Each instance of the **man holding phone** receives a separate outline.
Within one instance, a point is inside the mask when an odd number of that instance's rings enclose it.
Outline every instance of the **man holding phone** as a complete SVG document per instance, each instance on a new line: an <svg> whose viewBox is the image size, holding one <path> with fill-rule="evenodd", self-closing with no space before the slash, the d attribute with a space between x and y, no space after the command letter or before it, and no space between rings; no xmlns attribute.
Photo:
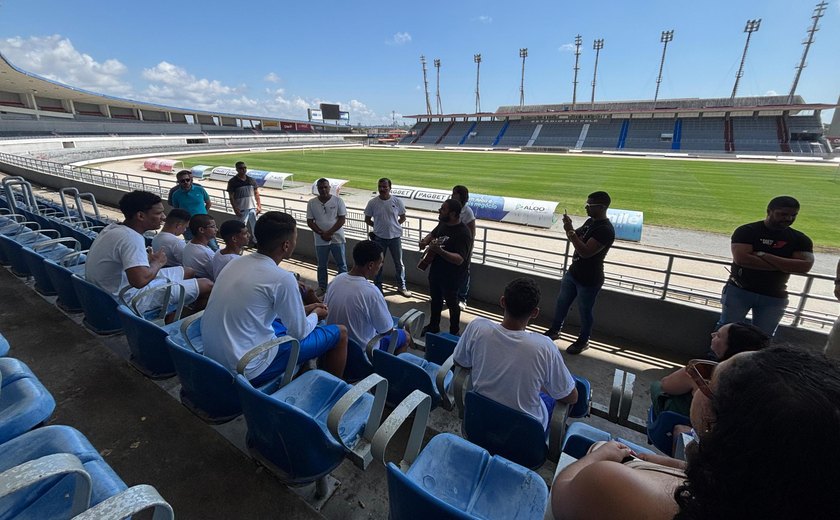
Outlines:
<svg viewBox="0 0 840 520"><path fill-rule="evenodd" d="M560 339L560 332L571 305L577 298L580 315L581 328L579 337L567 348L566 352L573 355L579 354L587 348L594 322L593 310L596 298L604 282L603 261L615 238L614 228L606 215L611 202L610 196L605 191L597 191L588 196L585 207L588 218L581 227L575 229L571 219L564 211L563 226L569 241L574 249L572 263L563 277L555 309L555 314L552 324L544 334L553 340Z"/></svg>

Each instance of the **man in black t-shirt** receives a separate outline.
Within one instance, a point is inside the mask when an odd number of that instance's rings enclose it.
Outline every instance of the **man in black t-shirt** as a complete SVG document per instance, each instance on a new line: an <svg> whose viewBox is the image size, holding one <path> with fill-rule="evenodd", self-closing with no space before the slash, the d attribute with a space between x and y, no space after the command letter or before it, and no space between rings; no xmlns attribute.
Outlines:
<svg viewBox="0 0 840 520"><path fill-rule="evenodd" d="M420 241L420 249L428 247L428 253L433 253L434 257L429 268L430 312L430 323L423 328L422 335L428 332L439 332L444 299L450 314L450 333L456 335L460 332L460 310L457 292L466 273L473 244L473 239L470 230L460 219L462 204L454 199L447 199L439 209L439 225L428 235Z"/></svg>
<svg viewBox="0 0 840 520"><path fill-rule="evenodd" d="M227 191L229 195L231 205L237 218L248 226L250 232L251 240L255 241L255 225L257 217L261 212L261 202L257 184L255 180L247 175L247 167L244 162L239 161L235 164L236 174L227 182Z"/></svg>
<svg viewBox="0 0 840 520"><path fill-rule="evenodd" d="M752 323L769 335L773 336L788 303L786 285L791 273L808 273L814 264L813 245L811 239L804 234L790 227L795 220L800 208L799 202L794 197L780 196L771 200L767 208L767 215L764 220L743 225L737 228L731 237L731 248L733 259L730 278L724 287L721 301L722 311L716 329L728 323L743 321L748 311L752 310Z"/></svg>
<svg viewBox="0 0 840 520"><path fill-rule="evenodd" d="M588 218L581 227L575 230L570 218L564 212L563 225L569 241L574 248L572 264L563 277L555 309L555 314L552 325L544 334L554 340L559 339L563 324L573 301L577 298L581 324L580 336L565 350L570 354L578 354L587 348L594 322L593 310L596 298L604 282L603 261L615 238L615 231L607 216L607 210L612 200L606 192L600 191L589 194L585 207Z"/></svg>

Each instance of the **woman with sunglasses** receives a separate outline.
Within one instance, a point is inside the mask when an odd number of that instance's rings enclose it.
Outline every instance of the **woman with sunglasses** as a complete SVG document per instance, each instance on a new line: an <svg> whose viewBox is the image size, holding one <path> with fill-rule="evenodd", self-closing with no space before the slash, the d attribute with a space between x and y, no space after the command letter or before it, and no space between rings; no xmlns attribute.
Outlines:
<svg viewBox="0 0 840 520"><path fill-rule="evenodd" d="M613 441L575 462L559 473L552 488L552 511L556 519L582 519L629 518L672 519L835 518L840 510L840 494L836 489L836 472L840 462L840 363L823 355L793 348L773 346L759 351L739 354L717 365L708 382L708 392L696 391L691 408L691 416L701 440L688 449L685 477L654 471L639 471L621 463L631 455L628 447Z"/></svg>
<svg viewBox="0 0 840 520"><path fill-rule="evenodd" d="M770 337L758 328L752 325L738 322L725 325L711 334L711 340L710 349L718 361L723 361L741 352L759 350L765 348L769 343ZM651 383L650 393L655 416L664 411L672 411L688 417L691 404L693 387L692 380L686 369L681 368L658 381Z"/></svg>

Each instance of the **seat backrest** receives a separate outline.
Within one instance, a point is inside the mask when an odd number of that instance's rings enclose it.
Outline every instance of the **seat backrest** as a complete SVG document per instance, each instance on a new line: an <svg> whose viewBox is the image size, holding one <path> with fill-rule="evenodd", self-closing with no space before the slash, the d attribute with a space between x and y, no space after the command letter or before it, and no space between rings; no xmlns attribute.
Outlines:
<svg viewBox="0 0 840 520"><path fill-rule="evenodd" d="M33 428L50 417L55 408L55 402L52 396L36 378L24 377L2 387L0 394L0 443L5 442Z"/></svg>
<svg viewBox="0 0 840 520"><path fill-rule="evenodd" d="M545 430L540 421L528 414L505 406L474 391L470 391L466 393L463 429L465 438L483 448L492 454L501 456L528 468L539 468L545 461L548 454Z"/></svg>
<svg viewBox="0 0 840 520"><path fill-rule="evenodd" d="M415 390L419 390L431 397L431 404L432 410L438 405L440 398L435 387L434 382L426 371L419 366L387 352L377 349L373 353L373 367L376 373L388 380L388 391L387 402L395 406Z"/></svg>
<svg viewBox="0 0 840 520"><path fill-rule="evenodd" d="M180 396L182 404L204 421L213 424L228 422L241 414L242 410L233 375L219 363L194 351L188 347L179 346L168 336L165 341L181 384Z"/></svg>
<svg viewBox="0 0 840 520"><path fill-rule="evenodd" d="M671 411L663 411L656 415L651 405L648 412L647 431L648 441L668 456L673 456L674 443L673 434L673 430L676 425L691 425L690 418L681 414Z"/></svg>
<svg viewBox="0 0 840 520"><path fill-rule="evenodd" d="M343 379L347 381L360 381L374 372L373 366L367 356L364 346L360 345L353 339L348 339L347 354L347 359Z"/></svg>
<svg viewBox="0 0 840 520"><path fill-rule="evenodd" d="M388 463L387 470L387 475L390 515L390 519L419 518L425 518L439 520L474 520L476 517L458 509L429 493L419 484L413 481L406 475L393 463Z"/></svg>
<svg viewBox="0 0 840 520"><path fill-rule="evenodd" d="M248 428L247 441L249 448L256 450L264 461L272 465L272 469L286 482L303 484L314 481L327 474L345 458L345 451L342 445L334 440L319 424L316 420L297 407L266 394L255 388L241 374L236 377L236 384Z"/></svg>
<svg viewBox="0 0 840 520"><path fill-rule="evenodd" d="M591 406L591 396L592 392L591 387L591 383L585 378L574 376L574 377L578 394L578 401L572 407L569 414L569 417L574 418L581 418L590 416Z"/></svg>
<svg viewBox="0 0 840 520"><path fill-rule="evenodd" d="M427 333L425 337L425 346L426 350L424 358L429 361L437 364L442 365L453 353L459 337L448 333Z"/></svg>
<svg viewBox="0 0 840 520"><path fill-rule="evenodd" d="M165 343L168 333L157 325L138 316L131 310L123 305L118 305L117 309L129 347L132 365L149 378L166 378L175 375L175 369Z"/></svg>
<svg viewBox="0 0 840 520"><path fill-rule="evenodd" d="M112 295L81 277L74 275L71 280L85 314L84 325L89 329L97 334L104 335L117 333L122 330L122 325L116 310L118 304Z"/></svg>
<svg viewBox="0 0 840 520"><path fill-rule="evenodd" d="M43 263L44 268L58 296L57 305L67 312L79 312L83 310L74 286L71 280L73 273L69 268L60 265L52 260L46 259Z"/></svg>

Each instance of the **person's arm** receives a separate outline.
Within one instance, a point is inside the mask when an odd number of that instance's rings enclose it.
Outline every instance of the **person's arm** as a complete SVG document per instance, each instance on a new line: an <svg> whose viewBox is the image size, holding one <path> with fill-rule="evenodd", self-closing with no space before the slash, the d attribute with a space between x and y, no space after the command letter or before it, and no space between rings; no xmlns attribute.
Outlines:
<svg viewBox="0 0 840 520"><path fill-rule="evenodd" d="M204 195L205 208L208 214L212 206L212 203L210 198L209 195L206 190L205 191L203 187L202 188Z"/></svg>
<svg viewBox="0 0 840 520"><path fill-rule="evenodd" d="M470 231L472 237L475 238L476 230L476 225L475 220L473 220L466 224L468 228Z"/></svg>
<svg viewBox="0 0 840 520"><path fill-rule="evenodd" d="M320 228L316 223L314 218L307 218L306 222L309 228L316 234L320 236L322 232Z"/></svg>
<svg viewBox="0 0 840 520"><path fill-rule="evenodd" d="M686 462L682 460L658 454L638 453L636 456L641 460L665 466L683 470L686 470Z"/></svg>
<svg viewBox="0 0 840 520"><path fill-rule="evenodd" d="M577 403L579 396L578 392L576 387L574 387L571 393L569 393L566 397L556 400L559 402L565 404L573 404Z"/></svg>
<svg viewBox="0 0 840 520"><path fill-rule="evenodd" d="M241 212L238 207L235 201L234 195L234 191L228 191L228 193L232 209L233 209L235 216L240 217L241 217Z"/></svg>
<svg viewBox="0 0 840 520"><path fill-rule="evenodd" d="M456 265L460 265L464 262L464 258L461 254L451 251L444 250L438 242L432 241L429 246L431 251L435 252L438 256L442 258L448 262Z"/></svg>
<svg viewBox="0 0 840 520"><path fill-rule="evenodd" d="M254 195L256 202L256 213L259 214L262 212L261 205L261 201L259 192L258 188L254 185Z"/></svg>
<svg viewBox="0 0 840 520"><path fill-rule="evenodd" d="M591 237L585 242L576 234L574 230L570 231L567 231L567 236L570 242L578 254L582 258L588 258L593 256L606 247L593 237Z"/></svg>
<svg viewBox="0 0 840 520"><path fill-rule="evenodd" d="M331 228L321 233L321 237L326 241L330 241L335 232L341 228L345 224L346 220L346 216L338 216L336 221Z"/></svg>
<svg viewBox="0 0 840 520"><path fill-rule="evenodd" d="M365 218L365 224L369 227L373 227L374 225L372 216L366 215Z"/></svg>
<svg viewBox="0 0 840 520"><path fill-rule="evenodd" d="M129 268L125 270L126 276L129 283L132 287L139 289L144 287L154 280L161 268L165 267L166 261L166 254L162 249L157 252L149 252L148 256L149 266L137 266Z"/></svg>
<svg viewBox="0 0 840 520"><path fill-rule="evenodd" d="M661 387L662 391L673 396L689 393L694 389L693 381L684 368L680 368L667 376L661 379Z"/></svg>
<svg viewBox="0 0 840 520"><path fill-rule="evenodd" d="M834 281L834 294L837 299L840 300L840 261L838 261L838 264L836 270L836 277Z"/></svg>
<svg viewBox="0 0 840 520"><path fill-rule="evenodd" d="M405 222L406 218L406 214L404 213L403 213L399 215L398 219L398 223L401 225Z"/></svg>
<svg viewBox="0 0 840 520"><path fill-rule="evenodd" d="M769 253L759 252L755 253L756 256L776 270L788 273L799 273L803 274L809 272L813 266L815 259L813 253L809 252L797 251L793 253L793 258L785 258Z"/></svg>

